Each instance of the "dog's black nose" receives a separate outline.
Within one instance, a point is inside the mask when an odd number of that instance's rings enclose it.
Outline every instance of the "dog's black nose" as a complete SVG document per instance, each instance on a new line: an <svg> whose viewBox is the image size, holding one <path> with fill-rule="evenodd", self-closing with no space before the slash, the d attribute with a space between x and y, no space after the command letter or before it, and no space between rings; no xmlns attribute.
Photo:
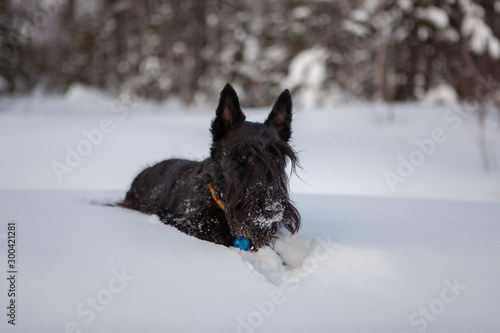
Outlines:
<svg viewBox="0 0 500 333"><path fill-rule="evenodd" d="M282 203L278 202L273 202L275 203L268 203L263 206L262 211L262 215L266 217L267 218L272 218L276 216L282 212L284 207Z"/></svg>
<svg viewBox="0 0 500 333"><path fill-rule="evenodd" d="M270 218L277 214L277 211L271 208L267 207L265 207L262 212L264 216Z"/></svg>

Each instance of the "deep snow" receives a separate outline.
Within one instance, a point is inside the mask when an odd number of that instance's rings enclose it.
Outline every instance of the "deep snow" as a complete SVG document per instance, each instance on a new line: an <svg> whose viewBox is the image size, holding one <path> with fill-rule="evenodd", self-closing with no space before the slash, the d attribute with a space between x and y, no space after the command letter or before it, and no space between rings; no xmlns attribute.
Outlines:
<svg viewBox="0 0 500 333"><path fill-rule="evenodd" d="M305 224L299 235L280 239L276 247L289 266L284 267L271 249L248 253L198 240L160 223L154 218L132 211L90 204L117 199L121 194L114 192L42 191L2 191L0 195L2 221L16 221L18 232L18 313L16 329L23 332L63 332L73 322L84 332L164 332L278 332L332 332L496 332L500 326L497 310L500 298L498 254L500 250L498 217L500 213L500 205L489 203L464 203L402 199L304 195L295 196ZM7 283L3 278L0 286L5 306ZM15 332L3 319L1 331ZM6 245L2 239L2 262L5 262Z"/></svg>
<svg viewBox="0 0 500 333"><path fill-rule="evenodd" d="M304 222L298 236L281 235L273 246L252 254L197 240L160 223L156 217L101 204L121 199L134 176L147 165L172 156L201 159L209 153L209 125L215 107L203 110L183 110L175 105L131 104L125 109L122 102L79 87L64 97L33 96L6 102L0 117L0 260L7 275L7 223L17 223L17 315L15 328L7 324L8 280L0 279L0 301L5 310L0 331L41 332L164 332L278 332L497 332L500 328L497 311L500 300L500 266L496 257L500 249L499 174L483 172L473 119L455 107L395 105L395 122L386 121L391 108L383 105L355 105L295 113L293 142L300 155L303 169L292 180L292 192ZM424 160L406 177L391 190L383 174L390 172L398 175L399 156L417 161L419 149ZM246 111L250 120L264 120L267 111ZM494 158L499 136L493 131L488 133Z"/></svg>

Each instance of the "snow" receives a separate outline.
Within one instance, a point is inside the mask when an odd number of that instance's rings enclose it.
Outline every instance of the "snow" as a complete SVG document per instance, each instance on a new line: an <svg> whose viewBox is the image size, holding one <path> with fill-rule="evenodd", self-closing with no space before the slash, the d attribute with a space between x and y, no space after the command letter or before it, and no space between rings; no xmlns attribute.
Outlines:
<svg viewBox="0 0 500 333"><path fill-rule="evenodd" d="M410 12L413 8L413 2L410 0L398 0L398 6L406 13Z"/></svg>
<svg viewBox="0 0 500 333"><path fill-rule="evenodd" d="M450 43L456 43L460 40L460 36L458 32L453 28L450 27L443 30L438 31L437 34L441 39Z"/></svg>
<svg viewBox="0 0 500 333"><path fill-rule="evenodd" d="M424 26L420 26L417 31L417 34L420 40L422 41L426 41L429 37L431 33L431 31L428 27Z"/></svg>
<svg viewBox="0 0 500 333"><path fill-rule="evenodd" d="M452 105L452 106L457 104L459 100L458 95L455 89L451 86L447 84L442 83L428 90L425 95L421 101L424 104L431 105L440 104Z"/></svg>
<svg viewBox="0 0 500 333"><path fill-rule="evenodd" d="M492 59L499 59L500 57L500 41L496 38L492 37L494 38L490 38L488 42L488 53Z"/></svg>
<svg viewBox="0 0 500 333"><path fill-rule="evenodd" d="M255 62L258 58L260 53L260 45L258 40L255 36L251 35L249 35L245 40L245 44L244 53L243 55L244 59L247 63L251 63Z"/></svg>
<svg viewBox="0 0 500 333"><path fill-rule="evenodd" d="M344 20L342 23L344 29L349 32L353 34L362 38L365 38L369 32L367 28L363 25L353 21L349 20Z"/></svg>
<svg viewBox="0 0 500 333"><path fill-rule="evenodd" d="M357 21L364 22L368 21L370 19L370 15L366 10L362 9L356 9L351 12L351 16L353 20Z"/></svg>
<svg viewBox="0 0 500 333"><path fill-rule="evenodd" d="M434 25L437 29L443 29L449 26L449 21L448 14L443 9L432 6L427 7L418 7L415 11L415 16L422 20L426 20Z"/></svg>
<svg viewBox="0 0 500 333"><path fill-rule="evenodd" d="M0 261L7 263L7 223L16 223L17 268L16 327L9 325L4 314L0 331L85 332L195 332L306 332L498 332L500 319L496 314L500 297L500 268L495 257L499 250L500 181L497 172L486 173L482 168L474 117L458 106L356 104L303 111L296 107L293 140L303 168L292 180L291 191L302 217L302 227L297 235L280 234L273 247L250 253L201 241L160 223L156 217L102 204L120 201L134 176L145 166L173 156L198 159L208 155L210 134L208 128L216 106L185 111L174 104L157 104L111 98L80 86L72 88L66 97L36 95L5 100L0 119ZM486 122L491 147L499 147L500 138L490 122ZM245 110L249 120L263 120L269 110ZM59 181L52 162L56 161L72 170ZM405 179L391 188L383 175L388 171ZM7 306L8 279L0 281L2 305ZM400 156L412 166L401 167ZM424 159L414 165L417 155Z"/></svg>
<svg viewBox="0 0 500 333"><path fill-rule="evenodd" d="M18 232L18 307L17 330L63 332L71 322L84 332L185 331L224 332L329 331L333 329L344 332L415 332L427 324L426 332L493 332L500 327L500 321L495 314L498 306L500 270L494 256L500 249L498 242L500 208L498 204L445 202L383 198L301 195L295 196L305 224L298 236L281 238L276 245L280 258L269 247L253 254L201 241L158 223L151 217L132 211L89 204L94 200L117 200L121 194L112 192L50 191L2 191L1 196L1 221L16 221ZM467 288L456 293L447 290L447 281ZM432 320L427 320L420 312L422 308L429 309ZM3 320L1 325L3 332L15 331ZM5 263L6 238L1 243L2 259ZM2 279L0 289L7 290L6 280ZM440 301L444 290L447 301ZM281 257L289 266L281 266Z"/></svg>
<svg viewBox="0 0 500 333"><path fill-rule="evenodd" d="M320 99L318 92L320 91L326 76L326 66L325 62L328 57L328 52L325 48L317 47L305 50L297 54L290 63L289 70L289 74L282 85L290 89L297 88L296 100L296 104L305 109L312 109L316 107Z"/></svg>
<svg viewBox="0 0 500 333"><path fill-rule="evenodd" d="M472 16L467 16L464 20L462 27L463 34L467 37L471 36L470 37L470 42L471 50L477 54L483 54L487 50L489 50L490 56L495 59L498 59L499 56L498 51L498 41L493 34L490 28L480 19Z"/></svg>
<svg viewBox="0 0 500 333"><path fill-rule="evenodd" d="M305 19L311 16L312 12L311 13L311 9L306 6L300 6L295 8L294 8L292 12L292 16L297 19Z"/></svg>
<svg viewBox="0 0 500 333"><path fill-rule="evenodd" d="M150 56L141 61L140 70L142 73L158 73L161 69L160 59L157 57L153 56Z"/></svg>
<svg viewBox="0 0 500 333"><path fill-rule="evenodd" d="M484 21L484 9L479 5L472 3L468 0L461 0L460 4L466 14L463 20L461 29L465 38L469 38L470 47L473 52L479 55L484 54L487 50L490 57L494 59L500 59L500 42L496 37L491 29Z"/></svg>

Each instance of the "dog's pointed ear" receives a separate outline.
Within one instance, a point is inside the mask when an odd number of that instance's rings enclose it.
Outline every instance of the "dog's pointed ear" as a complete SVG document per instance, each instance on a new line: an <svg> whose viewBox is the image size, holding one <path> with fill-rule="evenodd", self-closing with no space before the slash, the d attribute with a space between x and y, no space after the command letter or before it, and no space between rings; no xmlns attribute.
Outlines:
<svg viewBox="0 0 500 333"><path fill-rule="evenodd" d="M288 89L285 89L280 95L276 101L267 119L264 124L272 128L277 131L280 137L283 141L288 142L291 136L292 109L292 101L290 93Z"/></svg>
<svg viewBox="0 0 500 333"><path fill-rule="evenodd" d="M211 130L214 142L220 139L227 133L227 131L242 124L245 120L245 116L242 111L240 106L238 97L233 87L228 82L221 92L218 106L216 110L216 116L212 123Z"/></svg>

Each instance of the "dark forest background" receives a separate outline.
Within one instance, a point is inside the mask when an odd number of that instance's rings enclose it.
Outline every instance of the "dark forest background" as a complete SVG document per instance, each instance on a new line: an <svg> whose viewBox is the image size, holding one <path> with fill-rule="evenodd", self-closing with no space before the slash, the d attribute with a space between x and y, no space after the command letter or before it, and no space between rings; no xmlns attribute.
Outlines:
<svg viewBox="0 0 500 333"><path fill-rule="evenodd" d="M500 92L500 1L490 0L372 0L301 1L297 0L230 0L208 1L183 0L179 1L155 0L140 1L124 0L74 0L18 1L0 0L0 90L3 94L24 93L39 89L48 92L65 92L74 82L95 87L116 95L125 93L156 100L177 98L188 104L208 98L217 98L220 88L228 81L241 89L242 101L245 106L268 105L285 84L293 90L314 90L323 101L339 94L344 98L374 101L407 101L420 100L438 86L451 88L460 100L498 101Z"/></svg>

